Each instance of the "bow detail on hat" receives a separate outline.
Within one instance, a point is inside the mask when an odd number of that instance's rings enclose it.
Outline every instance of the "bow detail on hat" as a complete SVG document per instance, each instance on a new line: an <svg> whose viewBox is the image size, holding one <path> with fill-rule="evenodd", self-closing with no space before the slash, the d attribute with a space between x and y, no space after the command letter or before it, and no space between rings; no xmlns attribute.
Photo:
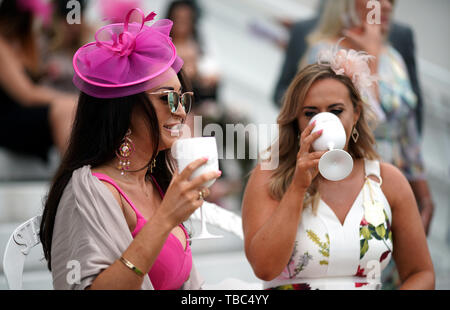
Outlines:
<svg viewBox="0 0 450 310"><path fill-rule="evenodd" d="M124 23L123 32L119 34L113 33L110 32L112 41L112 43L100 41L97 36L98 34L97 32L95 36L97 46L106 48L113 52L114 52L121 56L129 56L134 50L136 46L136 38L137 34L141 31L145 23L153 20L157 13L152 12L146 16L140 8L134 8L128 12ZM129 20L133 11L137 11L142 17L141 25L137 33L128 32Z"/></svg>

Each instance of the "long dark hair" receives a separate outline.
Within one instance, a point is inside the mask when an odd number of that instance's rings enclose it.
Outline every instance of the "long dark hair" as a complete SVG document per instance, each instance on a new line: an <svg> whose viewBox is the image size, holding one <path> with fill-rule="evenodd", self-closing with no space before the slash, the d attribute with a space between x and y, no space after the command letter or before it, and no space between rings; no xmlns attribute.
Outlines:
<svg viewBox="0 0 450 310"><path fill-rule="evenodd" d="M153 142L154 151L149 160L148 165L156 158L156 167L152 173L165 193L172 177L173 165L173 160L170 155L170 150L158 152L158 148L160 140L160 134L157 115L153 105L145 92L125 97L109 99L101 99L92 97L82 92L80 95L76 114L68 148L54 177L45 202L40 229L40 238L49 270L51 270L51 251L53 230L58 206L64 191L75 170L87 165L94 168L113 160L125 134L130 127L132 111L137 108L141 109L147 118L151 141ZM183 90L187 91L191 88L181 70L178 76ZM149 170L146 175L149 176Z"/></svg>

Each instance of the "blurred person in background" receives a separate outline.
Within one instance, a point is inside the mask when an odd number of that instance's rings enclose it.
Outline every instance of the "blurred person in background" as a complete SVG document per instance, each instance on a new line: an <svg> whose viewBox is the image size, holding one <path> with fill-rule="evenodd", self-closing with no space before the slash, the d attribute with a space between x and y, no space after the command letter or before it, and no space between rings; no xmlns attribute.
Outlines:
<svg viewBox="0 0 450 310"><path fill-rule="evenodd" d="M313 31L317 24L321 14L322 14L323 8L327 0L320 0L316 15L311 18L291 23L287 20L283 20L283 24L289 31L289 38L284 57L284 61L281 70L273 95L273 100L278 107L281 107L282 98L289 85L298 71L299 63L307 48L307 44L306 39L307 35Z"/></svg>
<svg viewBox="0 0 450 310"><path fill-rule="evenodd" d="M188 117L186 123L191 129L191 133L194 134L194 115L202 116L202 129L209 124L218 124L225 133L226 124L246 123L243 117L232 112L225 105L220 103L218 95L220 84L220 76L217 64L207 45L201 38L198 24L201 16L201 9L195 0L176 0L169 3L166 15L174 23L171 33L178 54L184 61L184 71L192 83L196 101L192 113ZM227 208L227 203L223 200L225 197L237 195L241 198L243 186L242 182L243 176L249 172L251 161L247 160L237 160L220 159L219 164L224 172L223 177L212 185L208 201L212 202ZM223 141L218 141L219 148L225 155L227 145ZM236 168L227 169L229 164ZM232 174L232 170L238 172Z"/></svg>
<svg viewBox="0 0 450 310"><path fill-rule="evenodd" d="M85 18L85 12L88 1L86 0L79 1L81 10L80 11L81 23L68 24L67 17L72 8L67 8L67 1L55 1L55 7L51 29L49 30L48 49L44 56L45 68L45 75L43 78L43 83L56 88L61 91L74 92L78 92L72 81L74 72L73 71L72 59L74 54L78 48L88 42L93 36L93 30Z"/></svg>
<svg viewBox="0 0 450 310"><path fill-rule="evenodd" d="M414 91L404 58L388 40L394 0L380 0L380 24L369 24L367 15L371 9L366 7L367 0L337 0L327 2L317 28L308 37L308 49L300 63L300 67L316 62L320 51L338 43L341 47L366 52L374 57L370 63L370 70L378 76L378 83L374 89L375 97L367 98L379 118L374 132L377 150L385 162L391 163L400 169L409 181L418 205L425 231L428 235L434 209L433 201L427 181L422 157L420 136L418 130L417 114L418 96ZM413 43L410 31L405 42ZM401 38L397 40L404 44ZM398 283L398 279L391 282Z"/></svg>
<svg viewBox="0 0 450 310"><path fill-rule="evenodd" d="M308 19L290 23L286 19L283 24L290 29L289 41L286 49L283 63L273 96L273 100L277 106L281 106L282 97L288 86L297 72L300 61L307 49L308 45L305 38L315 29L323 12L325 5L328 0L320 0L316 16ZM409 26L392 20L389 27L388 34L388 41L402 56L407 67L408 73L413 90L417 97L416 116L417 126L420 134L422 133L423 123L423 105L422 94L418 79L416 64L415 53L414 34Z"/></svg>
<svg viewBox="0 0 450 310"><path fill-rule="evenodd" d="M217 93L220 80L220 77L217 71L216 65L211 63L213 67L211 72L205 72L201 70L204 61L214 61L208 53L201 39L198 28L198 24L201 12L199 7L195 1L191 0L177 0L170 3L167 12L167 18L173 21L174 25L172 29L171 34L174 43L180 56L185 62L185 71L188 78L192 81L193 87L196 92L196 100L199 104L208 99L217 100Z"/></svg>
<svg viewBox="0 0 450 310"><path fill-rule="evenodd" d="M54 144L62 155L65 152L71 128L76 102L76 97L39 84L38 81L42 73L42 65L40 51L38 42L41 35L40 29L35 29L35 17L40 17L47 26L50 22L52 8L39 0L3 0L0 4L0 106L2 110L0 114L0 145L12 151L35 156L47 160L49 150Z"/></svg>

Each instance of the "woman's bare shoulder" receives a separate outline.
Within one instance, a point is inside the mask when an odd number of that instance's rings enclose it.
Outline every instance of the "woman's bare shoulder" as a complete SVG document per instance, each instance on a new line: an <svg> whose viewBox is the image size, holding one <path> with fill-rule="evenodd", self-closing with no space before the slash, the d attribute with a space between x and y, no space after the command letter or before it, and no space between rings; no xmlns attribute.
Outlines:
<svg viewBox="0 0 450 310"><path fill-rule="evenodd" d="M404 182L408 183L406 178L403 174L400 169L393 165L389 163L384 162L380 162L380 173L383 180L383 184L387 183L388 184L395 184L398 182Z"/></svg>
<svg viewBox="0 0 450 310"><path fill-rule="evenodd" d="M272 170L262 169L261 164L258 163L254 169L252 171L250 176L250 180L255 184L264 185L262 184L268 185L273 172Z"/></svg>
<svg viewBox="0 0 450 310"><path fill-rule="evenodd" d="M383 182L381 187L383 192L390 203L399 201L403 197L405 197L412 194L412 190L408 181L399 168L389 163L382 162L380 165L380 172Z"/></svg>
<svg viewBox="0 0 450 310"><path fill-rule="evenodd" d="M113 185L106 181L102 180L100 180L105 186L112 194L115 199L121 207L122 209L123 207L121 201L121 196L119 192L116 187L113 186ZM108 170L103 167L98 167L91 169L92 174L93 173L98 173L103 174L107 176L109 176Z"/></svg>
<svg viewBox="0 0 450 310"><path fill-rule="evenodd" d="M250 177L245 190L243 201L243 206L250 204L254 206L257 201L260 208L260 203L264 201L264 205L269 206L276 206L280 202L273 198L270 192L270 187L271 177L274 170L268 170L262 169L259 163L253 170Z"/></svg>

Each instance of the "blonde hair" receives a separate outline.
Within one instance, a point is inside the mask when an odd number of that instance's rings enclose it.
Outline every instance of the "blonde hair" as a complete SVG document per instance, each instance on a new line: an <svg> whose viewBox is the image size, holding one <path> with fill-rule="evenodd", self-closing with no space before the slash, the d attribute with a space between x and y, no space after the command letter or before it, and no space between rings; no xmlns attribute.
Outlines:
<svg viewBox="0 0 450 310"><path fill-rule="evenodd" d="M362 22L356 11L355 4L356 0L328 0L325 5L318 24L314 31L309 34L306 39L307 43L311 46L321 41L334 39L342 36L342 30L352 25L361 25ZM384 34L384 39L387 40L387 33ZM392 0L392 5L395 5L395 1Z"/></svg>
<svg viewBox="0 0 450 310"><path fill-rule="evenodd" d="M300 133L297 119L300 114L306 95L314 82L325 79L331 78L339 81L347 87L354 109L359 109L360 116L355 126L359 133L359 138L356 143L351 138L348 147L348 152L354 158L378 159L379 157L374 148L375 140L371 129L369 125L374 120L374 116L367 104L363 102L359 93L349 77L342 75L336 75L334 71L328 65L312 64L298 72L289 86L283 99L283 104L277 120L279 127L278 149L272 146L266 150L273 156L278 156L279 166L273 170L269 184L269 192L273 199L280 201L291 183L295 171L297 156L300 145L298 137ZM317 189L317 176L308 189L305 197L304 206L308 205L312 203L313 212L316 213L319 199L319 195Z"/></svg>
<svg viewBox="0 0 450 310"><path fill-rule="evenodd" d="M311 34L307 36L307 43L311 46L323 40L340 37L342 30L346 27L345 23L361 24L361 22L355 10L355 0L335 0L331 1L327 1L317 27Z"/></svg>

